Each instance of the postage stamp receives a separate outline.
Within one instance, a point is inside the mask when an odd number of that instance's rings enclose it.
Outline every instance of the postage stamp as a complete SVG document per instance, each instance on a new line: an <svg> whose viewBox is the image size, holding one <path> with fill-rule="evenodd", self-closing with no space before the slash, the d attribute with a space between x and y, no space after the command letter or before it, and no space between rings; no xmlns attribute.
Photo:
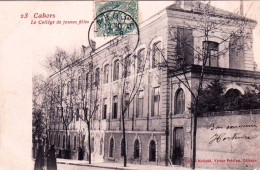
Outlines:
<svg viewBox="0 0 260 170"><path fill-rule="evenodd" d="M95 17L96 25L96 36L98 37L109 36L113 36L131 34L136 34L136 31L138 22L138 4L137 0L126 0L124 1L96 1L95 4L95 11L96 19Z"/></svg>

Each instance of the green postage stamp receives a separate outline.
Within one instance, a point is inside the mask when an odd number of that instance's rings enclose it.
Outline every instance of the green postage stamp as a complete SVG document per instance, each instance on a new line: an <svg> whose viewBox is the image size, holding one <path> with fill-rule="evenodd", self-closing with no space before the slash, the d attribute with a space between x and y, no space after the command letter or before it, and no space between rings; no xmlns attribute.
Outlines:
<svg viewBox="0 0 260 170"><path fill-rule="evenodd" d="M126 0L122 1L96 1L95 4L95 11L96 19L95 17L96 23L96 36L99 37L114 36L130 34L134 34L137 33L133 30L136 30L138 26L138 1L136 0Z"/></svg>

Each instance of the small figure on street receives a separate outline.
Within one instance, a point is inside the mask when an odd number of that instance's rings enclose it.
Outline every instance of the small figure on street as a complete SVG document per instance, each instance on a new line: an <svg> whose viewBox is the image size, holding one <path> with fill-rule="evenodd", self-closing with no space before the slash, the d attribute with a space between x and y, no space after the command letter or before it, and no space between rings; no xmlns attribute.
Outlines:
<svg viewBox="0 0 260 170"><path fill-rule="evenodd" d="M83 160L84 158L84 152L82 148L80 147L79 146L78 159L79 160Z"/></svg>
<svg viewBox="0 0 260 170"><path fill-rule="evenodd" d="M39 146L37 152L37 154L35 162L34 170L43 170L44 168L44 152L43 148L42 143L43 142L39 141Z"/></svg>
<svg viewBox="0 0 260 170"><path fill-rule="evenodd" d="M51 145L51 147L48 152L47 159L47 170L57 170L57 165L56 161L55 150L54 145Z"/></svg>

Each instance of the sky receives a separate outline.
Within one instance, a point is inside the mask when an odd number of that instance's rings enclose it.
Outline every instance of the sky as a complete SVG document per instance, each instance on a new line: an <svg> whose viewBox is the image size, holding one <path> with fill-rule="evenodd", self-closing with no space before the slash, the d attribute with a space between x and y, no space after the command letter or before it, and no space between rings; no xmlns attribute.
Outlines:
<svg viewBox="0 0 260 170"><path fill-rule="evenodd" d="M2 169L9 169L8 166L13 165L12 169L32 169L31 150L31 145L32 83L32 74L46 74L43 67L46 57L54 54L57 47L64 49L70 52L74 50L80 50L82 45L88 46L87 39L89 24L74 25L64 24L66 25L30 24L34 18L34 14L50 14L55 15L55 20L66 21L82 20L93 21L93 1L61 1L55 2L45 1L1 1L0 4L0 95L0 164ZM172 1L162 1L158 2L154 1L139 1L139 17L140 23L174 2ZM260 23L260 1L244 1L245 14L249 17L256 20ZM255 60L260 66L260 24L254 29L254 54ZM239 7L239 1L211 1L212 5L231 11L236 11ZM21 18L21 15L26 15L28 12L28 18Z"/></svg>
<svg viewBox="0 0 260 170"><path fill-rule="evenodd" d="M89 24L73 25L56 25L58 24L50 25L31 24L31 20L35 20L33 15L36 13L55 14L55 20L80 20L82 19L91 22L93 19L93 1L61 2L25 2L1 2L0 12L1 10L0 23L1 27L0 38L1 55L12 55L12 57L21 57L26 60L32 60L32 69L34 73L41 73L45 74L43 65L44 65L46 57L52 55L57 47L64 49L70 52L74 50L80 50L82 45L88 46L87 36L90 23ZM167 6L173 4L173 1L139 1L139 21L141 22L147 19ZM244 12L247 16L260 22L260 17L256 17L260 15L260 1L244 1ZM230 11L238 11L240 3L239 1L211 1L212 5ZM258 25L254 31L254 48L255 60L260 66L260 50L258 50L260 43L260 25ZM20 17L23 13L28 13L28 18L25 19Z"/></svg>

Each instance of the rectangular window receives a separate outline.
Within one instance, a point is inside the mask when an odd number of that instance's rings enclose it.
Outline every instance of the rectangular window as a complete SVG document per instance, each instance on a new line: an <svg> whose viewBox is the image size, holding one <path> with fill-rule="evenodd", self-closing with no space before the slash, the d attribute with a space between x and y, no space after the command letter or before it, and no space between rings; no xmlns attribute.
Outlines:
<svg viewBox="0 0 260 170"><path fill-rule="evenodd" d="M152 61L152 68L153 68L157 67L160 63L161 49L161 43L160 41L153 44Z"/></svg>
<svg viewBox="0 0 260 170"><path fill-rule="evenodd" d="M127 92L124 96L124 111L126 108L126 111L124 113L124 117L129 117L129 108L130 106L129 95Z"/></svg>
<svg viewBox="0 0 260 170"><path fill-rule="evenodd" d="M117 118L118 110L118 96L114 96L113 99L113 104L112 109L113 107L113 111L112 114L113 112L112 118L115 119Z"/></svg>
<svg viewBox="0 0 260 170"><path fill-rule="evenodd" d="M107 99L104 99L103 102L103 114L102 119L106 119L107 115Z"/></svg>
<svg viewBox="0 0 260 170"><path fill-rule="evenodd" d="M143 91L139 91L138 97L137 100L137 108L136 117L142 117L143 115L143 107L144 95Z"/></svg>
<svg viewBox="0 0 260 170"><path fill-rule="evenodd" d="M119 79L119 60L117 60L114 62L114 66L113 79L114 81Z"/></svg>
<svg viewBox="0 0 260 170"><path fill-rule="evenodd" d="M77 121L79 121L79 109L77 107L76 120Z"/></svg>
<svg viewBox="0 0 260 170"><path fill-rule="evenodd" d="M86 89L90 88L89 87L89 73L87 73L86 76Z"/></svg>
<svg viewBox="0 0 260 170"><path fill-rule="evenodd" d="M81 76L79 76L78 79L78 90L80 90L81 86Z"/></svg>
<svg viewBox="0 0 260 170"><path fill-rule="evenodd" d="M229 68L235 69L239 69L243 70L244 68L244 37L237 35L232 35L231 37L230 35L229 50Z"/></svg>
<svg viewBox="0 0 260 170"><path fill-rule="evenodd" d="M180 66L186 65L193 64L194 60L194 40L193 33L192 29L190 29L178 27L177 30L177 36L175 37L177 44L177 54L176 63Z"/></svg>
<svg viewBox="0 0 260 170"><path fill-rule="evenodd" d="M207 60L206 65L207 66L214 67L218 67L218 49L219 44L215 42L209 41L203 41L203 48L204 54L203 53L204 57L202 58Z"/></svg>
<svg viewBox="0 0 260 170"><path fill-rule="evenodd" d="M144 69L145 65L144 61L145 62L144 60L145 58L144 59L145 55L145 51L146 50L142 49L138 52L137 57L137 73L142 72Z"/></svg>
<svg viewBox="0 0 260 170"><path fill-rule="evenodd" d="M67 84L67 95L69 95L70 89L70 80Z"/></svg>
<svg viewBox="0 0 260 170"><path fill-rule="evenodd" d="M88 116L88 108L85 108L84 119L85 120L87 120Z"/></svg>
<svg viewBox="0 0 260 170"><path fill-rule="evenodd" d="M101 69L97 68L95 74L95 86L98 86L100 81L100 70Z"/></svg>
<svg viewBox="0 0 260 170"><path fill-rule="evenodd" d="M130 59L130 55L128 55L124 60L124 64L123 77L125 78L129 76L130 76L130 68L131 64L130 61L131 63Z"/></svg>
<svg viewBox="0 0 260 170"><path fill-rule="evenodd" d="M160 99L160 91L159 87L155 87L157 88L154 88L153 99L153 103L152 108L153 106L152 115L150 116L154 116L159 115L159 111Z"/></svg>
<svg viewBox="0 0 260 170"><path fill-rule="evenodd" d="M104 84L107 83L108 83L109 75L109 65L107 65L109 64L105 65L104 70Z"/></svg>

